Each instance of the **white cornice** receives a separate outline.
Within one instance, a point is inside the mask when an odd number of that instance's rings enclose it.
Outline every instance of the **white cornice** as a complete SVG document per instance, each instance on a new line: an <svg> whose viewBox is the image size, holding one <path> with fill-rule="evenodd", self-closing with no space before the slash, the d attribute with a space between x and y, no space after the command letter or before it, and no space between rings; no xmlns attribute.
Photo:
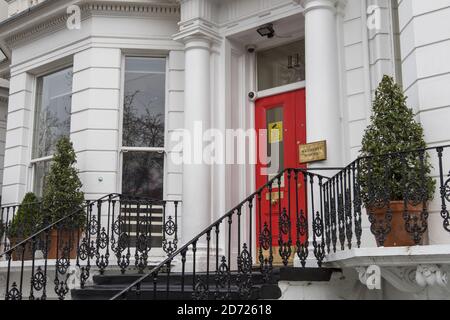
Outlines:
<svg viewBox="0 0 450 320"><path fill-rule="evenodd" d="M167 17L180 17L180 12L179 5L175 3L128 3L112 1L111 2L82 0L74 3L79 3L83 18L93 14L110 14L133 15ZM35 36L51 32L64 27L68 17L68 15L65 11L67 4L60 9L58 14L44 20L37 19L36 23L21 27L17 27L14 33L9 34L8 31L4 32L5 36L5 43L10 47L14 46L17 42L25 41ZM19 19L26 22L27 16L23 15L16 20L6 21L9 23L20 23ZM2 32L3 25L0 25L0 35ZM42 11L42 16L46 13Z"/></svg>
<svg viewBox="0 0 450 320"><path fill-rule="evenodd" d="M37 34L42 34L40 33L51 31L55 29L55 27L59 27L64 25L68 16L66 13L65 15L50 19L35 26L22 31L17 33L12 34L5 38L5 42L9 48L18 42L25 40Z"/></svg>
<svg viewBox="0 0 450 320"><path fill-rule="evenodd" d="M9 91L9 87L8 82L2 79L0 79L0 102L7 103L8 101Z"/></svg>
<svg viewBox="0 0 450 320"><path fill-rule="evenodd" d="M201 18L196 18L198 19L194 19L180 23L180 32L173 36L174 40L179 41L185 42L186 39L203 38L208 40L213 43L219 43L222 38L217 30L217 26L214 24Z"/></svg>
<svg viewBox="0 0 450 320"><path fill-rule="evenodd" d="M8 79L10 75L9 70L10 60L6 60L0 63L0 78L7 79Z"/></svg>
<svg viewBox="0 0 450 320"><path fill-rule="evenodd" d="M151 15L164 16L179 16L180 12L179 5L172 3L144 3L140 4L136 3L126 3L122 2L118 3L107 3L95 1L91 1L81 6L82 11L88 10L91 11L97 11L126 13Z"/></svg>
<svg viewBox="0 0 450 320"><path fill-rule="evenodd" d="M338 13L342 14L342 13L346 6L348 0L292 0L296 3L300 4L304 9L304 13L306 13L311 10L316 9L322 8L325 9L330 9L334 10Z"/></svg>

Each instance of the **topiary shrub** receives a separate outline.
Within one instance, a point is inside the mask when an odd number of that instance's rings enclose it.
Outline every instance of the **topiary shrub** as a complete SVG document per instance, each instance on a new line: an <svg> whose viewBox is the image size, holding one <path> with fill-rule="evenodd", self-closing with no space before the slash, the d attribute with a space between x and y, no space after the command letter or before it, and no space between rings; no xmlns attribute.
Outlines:
<svg viewBox="0 0 450 320"><path fill-rule="evenodd" d="M13 218L9 227L7 233L8 238L12 239L23 240L31 236L38 231L43 227L43 218L41 210L41 204L38 198L34 193L31 192L26 194L22 202Z"/></svg>
<svg viewBox="0 0 450 320"><path fill-rule="evenodd" d="M64 137L57 141L56 150L49 172L45 179L46 183L43 193L43 210L47 221L51 222L55 222L64 217L76 212L72 217L65 221L64 226L68 229L76 230L83 227L85 223L85 215L82 209L84 202L84 195L81 190L82 184L78 176L78 171L75 167L76 161L76 155L69 137Z"/></svg>
<svg viewBox="0 0 450 320"><path fill-rule="evenodd" d="M2 240L5 230L5 228L4 223L2 219L0 219L0 241Z"/></svg>
<svg viewBox="0 0 450 320"><path fill-rule="evenodd" d="M404 95L402 89L394 81L392 77L384 76L375 94L375 99L373 103L373 113L370 119L371 123L365 131L362 142L361 157L370 157L361 161L358 181L362 191L361 197L366 205L377 196L388 190L390 201L403 201L405 192L405 181L407 181L408 187L414 189L420 189L427 200L432 200L435 189L435 182L430 175L432 167L427 153L423 153L423 163L419 152L405 153L401 157L397 156L387 157L381 155L427 148L424 138L424 132L421 124L415 121L413 110L407 107L407 99Z"/></svg>

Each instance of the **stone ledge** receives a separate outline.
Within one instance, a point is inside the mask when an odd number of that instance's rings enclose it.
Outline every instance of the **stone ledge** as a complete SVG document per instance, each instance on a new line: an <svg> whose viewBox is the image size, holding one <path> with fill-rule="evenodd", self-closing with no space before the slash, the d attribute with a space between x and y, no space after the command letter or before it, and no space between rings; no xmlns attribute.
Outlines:
<svg viewBox="0 0 450 320"><path fill-rule="evenodd" d="M389 248L384 247L376 248L359 248L335 253L328 255L324 262L324 266L351 269L355 269L361 283L371 290L382 290L382 278L401 292L416 293L422 292L428 287L436 287L450 293L450 287L448 279L448 275L450 272L450 245L432 245L430 246L421 246Z"/></svg>
<svg viewBox="0 0 450 320"><path fill-rule="evenodd" d="M390 248L386 247L362 248L358 248L329 254L324 261L324 266L328 267L343 268L349 268L374 265L383 266L416 266L420 264L450 264L450 244L446 245L433 245L425 246L403 247L394 247Z"/></svg>

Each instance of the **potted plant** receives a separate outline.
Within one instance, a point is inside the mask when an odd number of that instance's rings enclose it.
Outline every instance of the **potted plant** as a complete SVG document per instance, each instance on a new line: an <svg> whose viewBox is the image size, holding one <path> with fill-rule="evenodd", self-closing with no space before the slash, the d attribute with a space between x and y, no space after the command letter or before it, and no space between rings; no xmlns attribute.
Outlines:
<svg viewBox="0 0 450 320"><path fill-rule="evenodd" d="M420 123L415 121L413 110L407 107L406 100L402 90L394 81L392 77L384 76L376 92L370 124L365 131L362 142L360 166L358 181L360 186L362 200L368 212L372 233L376 236L378 246L392 247L397 246L410 246L423 243L427 228L427 217L425 204L433 198L435 187L435 182L430 175L431 167L428 154L424 151L414 152L406 152L413 150L422 150L426 148L423 129ZM414 224L415 230L410 229Z"/></svg>
<svg viewBox="0 0 450 320"><path fill-rule="evenodd" d="M52 222L56 222L65 217L71 215L71 217L57 224L50 232L50 245L48 255L49 259L63 258L68 258L68 253L72 259L76 258L76 252L80 234L85 224L86 218L83 208L84 200L84 195L81 190L82 184L78 176L78 171L75 167L76 161L76 155L71 142L69 138L64 137L57 141L56 150L49 172L45 179L45 184L42 201L43 209L46 221Z"/></svg>
<svg viewBox="0 0 450 320"><path fill-rule="evenodd" d="M42 228L43 222L39 201L35 194L30 192L26 194L22 202L12 220L7 231L7 236L12 247L18 244L31 236ZM31 260L33 254L31 245L27 244L25 247L24 256L24 260ZM13 260L22 260L22 249L19 248L14 251L12 256Z"/></svg>
<svg viewBox="0 0 450 320"><path fill-rule="evenodd" d="M2 242L5 229L4 223L2 219L0 219L0 243Z"/></svg>

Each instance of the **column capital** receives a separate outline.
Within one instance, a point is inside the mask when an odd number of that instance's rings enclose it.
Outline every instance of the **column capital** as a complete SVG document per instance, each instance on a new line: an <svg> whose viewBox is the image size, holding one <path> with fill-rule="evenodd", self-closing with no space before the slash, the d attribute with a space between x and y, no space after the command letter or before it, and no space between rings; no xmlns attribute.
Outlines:
<svg viewBox="0 0 450 320"><path fill-rule="evenodd" d="M212 46L212 42L210 38L205 36L199 35L190 35L192 36L187 36L180 39L185 45L185 50L193 49L196 48L201 49L210 50Z"/></svg>
<svg viewBox="0 0 450 320"><path fill-rule="evenodd" d="M222 38L216 30L216 28L212 25L200 18L190 21L190 24L186 26L180 26L180 32L179 32L173 36L173 39L184 43L187 45L193 42L199 42L208 43L208 47L212 44L221 42Z"/></svg>
<svg viewBox="0 0 450 320"><path fill-rule="evenodd" d="M331 10L335 12L342 12L342 11L345 7L347 3L347 0L293 0L298 2L303 6L304 10L304 14L305 14L310 11L317 9L327 9Z"/></svg>
<svg viewBox="0 0 450 320"><path fill-rule="evenodd" d="M336 4L337 14L344 16L345 14L345 9L348 2L348 0L338 0Z"/></svg>
<svg viewBox="0 0 450 320"><path fill-rule="evenodd" d="M222 39L219 33L219 27L213 20L213 13L215 9L213 2L206 0L178 0L181 7L181 20L179 24L179 32L173 36L175 41L189 42L193 39L204 40L206 39L212 43L216 42L217 44Z"/></svg>

